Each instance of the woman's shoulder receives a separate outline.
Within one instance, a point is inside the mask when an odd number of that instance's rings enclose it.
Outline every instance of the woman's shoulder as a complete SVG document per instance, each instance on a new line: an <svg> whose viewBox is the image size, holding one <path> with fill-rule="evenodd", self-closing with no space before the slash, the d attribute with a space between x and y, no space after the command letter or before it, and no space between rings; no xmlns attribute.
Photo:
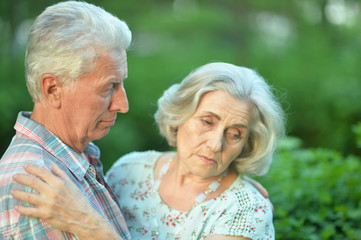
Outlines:
<svg viewBox="0 0 361 240"><path fill-rule="evenodd" d="M163 153L158 151L152 150L148 150L150 151L137 152L139 151L132 152L124 155L117 160L112 166L107 173L107 175L111 172L117 171L120 168L137 165L144 165L148 166L152 168L154 165L156 161L162 154Z"/></svg>
<svg viewBox="0 0 361 240"><path fill-rule="evenodd" d="M248 210L254 210L256 213L256 209L258 209L260 205L263 208L271 209L272 208L269 202L252 184L247 181L241 176L240 175L230 187L224 194L227 194L229 199L235 203L241 208L244 210L245 206L250 209Z"/></svg>
<svg viewBox="0 0 361 240"><path fill-rule="evenodd" d="M119 158L113 165L113 166L117 167L116 166L124 164L141 164L145 163L152 164L164 153L153 150L148 150L150 151L137 152L139 151L132 152L125 155Z"/></svg>
<svg viewBox="0 0 361 240"><path fill-rule="evenodd" d="M274 239L273 215L271 206L269 201L263 197L254 186L241 177L238 177L231 187L224 192L217 200L223 202L223 204L216 204L217 208L222 207L217 211L222 213L217 220L218 222L215 227L214 234L241 236L240 235L254 239Z"/></svg>

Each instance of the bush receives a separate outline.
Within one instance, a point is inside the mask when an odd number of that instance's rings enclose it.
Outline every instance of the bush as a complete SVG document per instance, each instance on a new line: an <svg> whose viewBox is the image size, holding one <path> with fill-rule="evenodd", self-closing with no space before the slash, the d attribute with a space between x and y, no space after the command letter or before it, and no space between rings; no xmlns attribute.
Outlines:
<svg viewBox="0 0 361 240"><path fill-rule="evenodd" d="M361 239L361 231L360 227L361 219L361 180L360 176L361 162L361 158L354 156L342 156L339 152L328 149L307 149L301 148L300 140L293 138L286 138L280 144L277 156L274 161L268 174L258 179L264 184L270 194L271 200L275 207L274 218L274 222L276 230L276 239Z"/></svg>
<svg viewBox="0 0 361 240"><path fill-rule="evenodd" d="M359 123L353 126L352 129L353 133L355 134L357 147L360 148L361 148L361 122L359 122Z"/></svg>

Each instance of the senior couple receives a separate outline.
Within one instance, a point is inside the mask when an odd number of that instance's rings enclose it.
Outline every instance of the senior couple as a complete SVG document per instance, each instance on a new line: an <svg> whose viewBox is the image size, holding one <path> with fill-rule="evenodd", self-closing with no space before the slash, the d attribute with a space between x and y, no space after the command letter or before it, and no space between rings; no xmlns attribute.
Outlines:
<svg viewBox="0 0 361 240"><path fill-rule="evenodd" d="M127 113L128 102L123 83L127 77L127 65L126 50L131 42L131 33L125 23L99 7L83 2L67 1L49 7L37 17L30 31L25 61L27 86L34 103L33 112L20 112L15 125L16 133L0 162L0 221L1 239L275 239L275 234L272 222L272 205L257 189L265 191L258 183L245 177L245 173L260 175L267 173L277 141L284 131L283 111L267 83L254 70L225 63L212 63L199 67L188 75L182 82L167 89L159 100L155 118L161 133L177 151L173 152L146 151L127 154L116 161L104 178L98 149L91 141L104 137L115 122L117 113Z"/></svg>

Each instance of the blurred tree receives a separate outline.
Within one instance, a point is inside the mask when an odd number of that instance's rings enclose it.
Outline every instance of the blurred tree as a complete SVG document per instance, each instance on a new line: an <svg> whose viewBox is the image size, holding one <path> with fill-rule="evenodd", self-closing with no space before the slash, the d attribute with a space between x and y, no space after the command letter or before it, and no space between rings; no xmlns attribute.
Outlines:
<svg viewBox="0 0 361 240"><path fill-rule="evenodd" d="M305 146L334 148L345 153L359 154L360 150L353 141L351 126L361 121L361 105L357 103L361 97L361 72L359 53L361 48L360 21L360 2L355 0L320 0L310 1L286 0L276 1L242 0L164 0L152 1L146 0L128 1L94 0L89 1L104 8L127 22L133 32L134 41L131 49L128 53L129 78L125 82L130 104L130 112L118 117L117 123L106 137L96 142L100 146L106 171L115 159L128 151L152 149L164 150L168 148L166 143L159 135L152 116L156 109L156 102L164 90L174 83L178 82L196 67L212 61L223 61L254 68L277 89L288 115L288 134L301 138ZM32 0L18 0L14 1L0 1L0 29L2 33L0 40L0 77L2 84L0 91L0 110L2 114L0 121L0 154L4 151L14 133L13 126L17 113L21 110L31 110L32 104L25 85L23 64L27 31L31 22L45 7L59 1Z"/></svg>

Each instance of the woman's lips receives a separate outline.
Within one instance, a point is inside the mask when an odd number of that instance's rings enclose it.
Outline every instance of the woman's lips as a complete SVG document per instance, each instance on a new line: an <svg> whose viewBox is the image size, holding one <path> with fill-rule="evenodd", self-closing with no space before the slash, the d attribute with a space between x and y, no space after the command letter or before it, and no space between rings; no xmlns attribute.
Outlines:
<svg viewBox="0 0 361 240"><path fill-rule="evenodd" d="M216 160L212 158L209 158L205 156L199 155L200 159L205 163L208 165L212 165L216 164Z"/></svg>

